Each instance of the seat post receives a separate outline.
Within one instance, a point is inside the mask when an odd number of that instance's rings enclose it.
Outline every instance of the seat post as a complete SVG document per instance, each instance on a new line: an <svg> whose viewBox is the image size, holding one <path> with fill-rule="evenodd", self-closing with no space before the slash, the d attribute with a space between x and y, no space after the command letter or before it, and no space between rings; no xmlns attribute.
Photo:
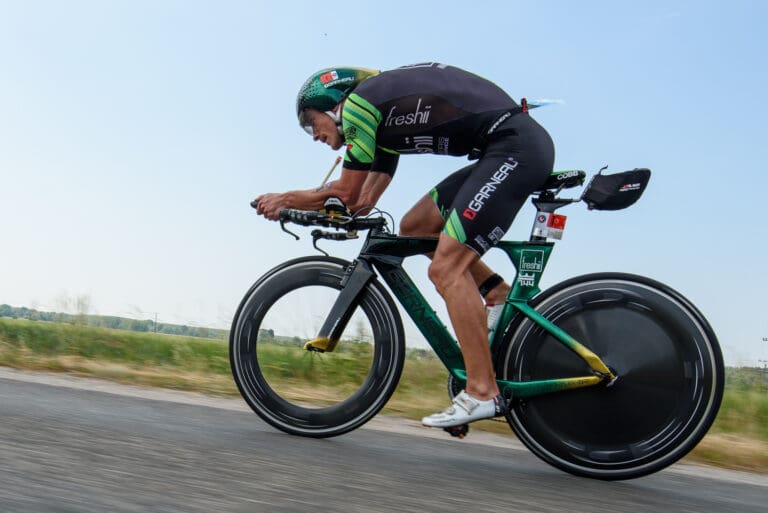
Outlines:
<svg viewBox="0 0 768 513"><path fill-rule="evenodd" d="M537 226L547 221L549 214L553 213L558 209L569 204L580 201L580 199L564 199L558 198L550 191L546 190L541 192L539 196L532 199L532 203L535 205L537 210L529 241L532 242L546 242L547 237L543 235L537 234Z"/></svg>

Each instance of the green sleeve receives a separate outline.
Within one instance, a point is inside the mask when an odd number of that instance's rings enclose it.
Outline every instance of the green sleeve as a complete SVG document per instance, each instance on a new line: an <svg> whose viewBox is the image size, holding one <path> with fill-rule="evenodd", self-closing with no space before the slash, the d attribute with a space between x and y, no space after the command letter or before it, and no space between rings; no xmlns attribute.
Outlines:
<svg viewBox="0 0 768 513"><path fill-rule="evenodd" d="M376 151L376 133L382 117L378 109L358 95L353 93L345 101L342 114L342 127L347 147L344 166L350 169L370 170Z"/></svg>

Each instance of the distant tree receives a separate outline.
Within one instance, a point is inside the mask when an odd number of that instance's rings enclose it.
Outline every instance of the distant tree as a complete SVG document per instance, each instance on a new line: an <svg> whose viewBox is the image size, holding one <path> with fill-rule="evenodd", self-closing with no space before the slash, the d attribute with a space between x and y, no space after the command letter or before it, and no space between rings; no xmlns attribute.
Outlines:
<svg viewBox="0 0 768 513"><path fill-rule="evenodd" d="M91 305L91 298L87 295L80 295L75 298L74 302L76 314L75 321L78 324L85 325L87 320L87 315L90 309Z"/></svg>
<svg viewBox="0 0 768 513"><path fill-rule="evenodd" d="M78 323L103 328L150 332L155 330L155 321L150 319L142 320L112 316L90 315L86 313L90 308L90 300L88 296L80 296L76 302L69 304L76 304L79 310L78 314L73 314L57 312L45 312L23 307L15 307L5 304L0 305L0 317L18 318L31 320L73 324ZM160 333L198 337L224 339L228 338L228 331L204 327L191 327L184 325L167 324L159 323L156 331Z"/></svg>
<svg viewBox="0 0 768 513"><path fill-rule="evenodd" d="M147 321L134 320L130 320L129 325L131 330L136 331L145 332L149 331L149 327Z"/></svg>

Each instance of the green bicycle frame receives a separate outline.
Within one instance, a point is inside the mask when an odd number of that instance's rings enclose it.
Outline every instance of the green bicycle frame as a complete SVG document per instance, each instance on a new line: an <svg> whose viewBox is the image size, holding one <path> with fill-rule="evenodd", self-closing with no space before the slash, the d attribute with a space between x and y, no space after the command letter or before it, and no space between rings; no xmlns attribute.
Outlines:
<svg viewBox="0 0 768 513"><path fill-rule="evenodd" d="M397 236L373 230L368 236L361 253L348 270L343 282L343 288L317 338L307 343L308 349L332 351L341 336L359 294L374 275L372 268L376 269L452 376L464 384L466 380L466 370L459 345L402 267L402 262L406 257L435 251L437 238ZM545 330L584 360L591 371L587 376L524 382L497 380L500 390L515 397L527 397L611 382L615 377L598 356L527 304L540 291L539 284L554 244L544 241L511 242L502 240L497 246L507 254L516 269L516 275L496 326L506 326L516 314L522 314ZM505 333L499 329L491 331L489 343L492 351L497 350Z"/></svg>

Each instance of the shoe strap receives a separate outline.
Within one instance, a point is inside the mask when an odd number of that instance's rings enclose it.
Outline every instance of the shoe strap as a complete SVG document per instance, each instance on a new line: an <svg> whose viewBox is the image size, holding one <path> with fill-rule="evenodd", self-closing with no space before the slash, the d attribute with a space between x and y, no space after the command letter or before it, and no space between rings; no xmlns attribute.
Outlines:
<svg viewBox="0 0 768 513"><path fill-rule="evenodd" d="M468 413L466 414L471 414L479 405L478 401L465 392L463 392L456 396L453 401L454 404L460 407Z"/></svg>

